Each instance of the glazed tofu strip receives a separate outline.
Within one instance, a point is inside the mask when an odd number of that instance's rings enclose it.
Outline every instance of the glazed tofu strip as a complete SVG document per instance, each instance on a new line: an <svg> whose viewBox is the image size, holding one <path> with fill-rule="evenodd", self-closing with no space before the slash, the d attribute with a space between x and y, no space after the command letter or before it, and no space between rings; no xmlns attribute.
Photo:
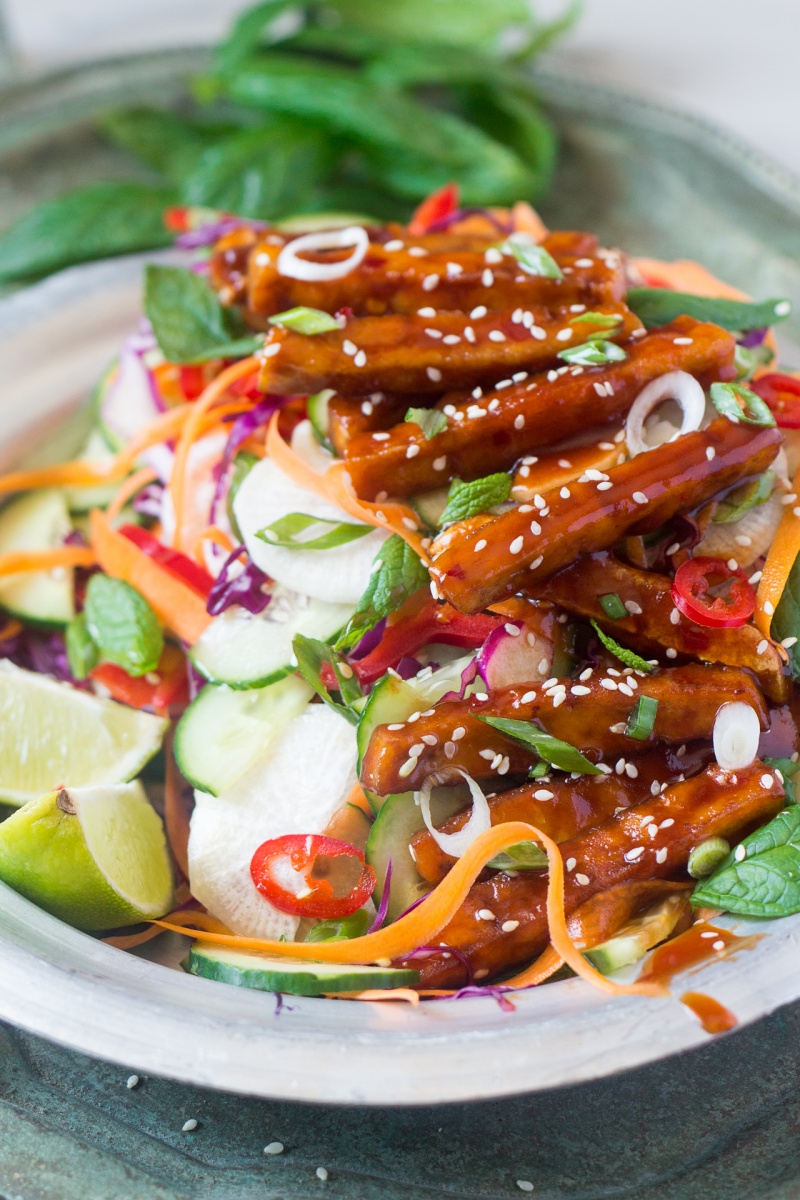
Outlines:
<svg viewBox="0 0 800 1200"><path fill-rule="evenodd" d="M362 763L361 782L368 789L380 795L420 788L428 776L455 777L456 767L477 779L502 781L504 775L526 772L537 759L536 754L479 719L483 715L536 723L548 733L577 747L593 760L635 756L657 743L678 744L711 737L718 708L727 701L744 701L756 710L763 730L768 726L768 715L761 691L747 672L727 667L692 664L648 675L624 674L614 668L594 670L580 678L513 686L495 691L489 698L446 702L401 724L376 726ZM625 733L628 720L642 694L659 701L652 731L645 740L632 739Z"/></svg>
<svg viewBox="0 0 800 1200"><path fill-rule="evenodd" d="M344 456L347 445L355 436L368 432L381 431L403 421L408 408L429 403L430 398L425 396L419 398L376 392L366 396L343 396L336 394L331 397L327 407L329 424L328 438L338 455Z"/></svg>
<svg viewBox="0 0 800 1200"><path fill-rule="evenodd" d="M514 592L532 589L583 554L608 548L628 533L650 532L680 512L691 510L741 479L762 473L776 457L784 437L777 427L756 427L719 417L704 430L688 434L612 468L599 479L583 477L566 488L548 493L545 504L523 504L460 538L454 538L434 560L430 571L442 596L463 612L476 612Z"/></svg>
<svg viewBox="0 0 800 1200"><path fill-rule="evenodd" d="M570 254L571 245L543 244L554 255L563 276L555 278L526 271L512 254L502 252L496 247L504 240L499 233L493 244L452 238L410 239L398 237L383 244L372 241L362 262L342 278L317 281L300 280L280 273L278 260L285 243L273 234L251 248L248 260L246 302L252 317L263 318L299 305L334 312L345 308L360 316L394 313L414 314L421 308L470 311L479 305L492 309L523 307L561 307L580 302L590 308L620 300L625 293L625 279L621 256L616 252ZM332 263L347 257L350 251L304 254L310 261ZM214 278L222 274L214 267Z"/></svg>
<svg viewBox="0 0 800 1200"><path fill-rule="evenodd" d="M784 702L788 695L790 684L786 655L778 645L764 637L754 625L747 624L737 628L719 628L700 626L681 614L672 601L672 580L666 576L632 567L621 562L610 552L600 551L580 558L536 588L536 597L549 600L578 615L594 619L612 635L645 655L666 652L669 658L686 655L708 662L716 662L749 669L756 675L763 690L773 701ZM629 610L628 616L620 619L609 619L598 597L615 593Z"/></svg>
<svg viewBox="0 0 800 1200"><path fill-rule="evenodd" d="M396 315L348 318L343 329L310 337L284 328L273 327L262 351L261 389L284 394L311 393L326 387L345 393L369 394L376 391L440 393L451 388L470 388L478 384L493 384L497 379L521 371L535 371L558 362L556 355L571 342L578 344L583 338L570 323L569 313L557 309L535 308L531 328L515 319L512 310L493 311L476 318L461 312L440 312L434 316ZM618 341L626 341L642 324L623 304L603 306L596 311L620 317L620 324L609 336Z"/></svg>
<svg viewBox="0 0 800 1200"><path fill-rule="evenodd" d="M619 810L628 808L680 778L695 775L711 761L713 753L708 743L696 743L679 756L674 747L655 748L633 761L619 759L611 775L582 775L574 779L560 774L545 777L488 797L492 825L518 820L532 823L559 843L569 840L582 831L597 826L613 816ZM440 848L430 832L423 830L414 836L409 846L421 878L432 884L438 883L454 865L454 859ZM449 818L438 827L442 834L455 833L465 825L471 814L471 808Z"/></svg>
<svg viewBox="0 0 800 1200"><path fill-rule="evenodd" d="M578 432L617 424L624 418L638 394L653 379L678 369L694 375L704 385L732 378L735 343L732 335L715 326L683 317L671 325L626 344L627 360L598 367L560 367L556 377L549 373L508 380L479 396L461 393L447 395L436 404L447 418L447 427L429 440L412 424L399 424L376 439L365 434L353 437L345 446L349 472L358 496L372 500L382 490L398 497L436 488L454 477L469 480L512 467L519 458L560 442Z"/></svg>
<svg viewBox="0 0 800 1200"><path fill-rule="evenodd" d="M565 863L565 907L568 914L597 894L626 881L670 878L684 869L691 849L708 837L734 838L744 829L766 821L780 809L785 791L774 772L757 760L749 767L730 774L715 764L696 777L668 788L664 793L627 810L559 846ZM547 876L536 870L511 877L503 872L474 885L458 913L437 937L444 945L443 953L413 960L421 973L421 987L459 987L467 981L464 965L453 956L445 957L447 947L453 947L467 958L477 979L527 964L544 948L548 940L546 910Z"/></svg>

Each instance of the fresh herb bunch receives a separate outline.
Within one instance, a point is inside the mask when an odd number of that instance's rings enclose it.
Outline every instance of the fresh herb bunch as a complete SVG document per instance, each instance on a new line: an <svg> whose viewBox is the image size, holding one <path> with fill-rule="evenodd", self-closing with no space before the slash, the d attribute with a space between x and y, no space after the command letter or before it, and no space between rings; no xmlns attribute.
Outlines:
<svg viewBox="0 0 800 1200"><path fill-rule="evenodd" d="M194 101L181 113L137 108L110 113L101 121L101 133L152 171L152 183L97 183L36 206L0 238L0 283L33 278L77 262L166 245L172 240L162 222L162 210L171 205L207 206L251 218L271 220L302 212L342 210L379 217L404 215L425 196L450 180L458 180L465 205L507 204L521 198L535 199L549 183L555 158L555 136L524 66L571 25L578 13L575 0L550 24L535 19L526 0L275 0L265 0L240 15L227 39L214 52L209 74L193 82Z"/></svg>

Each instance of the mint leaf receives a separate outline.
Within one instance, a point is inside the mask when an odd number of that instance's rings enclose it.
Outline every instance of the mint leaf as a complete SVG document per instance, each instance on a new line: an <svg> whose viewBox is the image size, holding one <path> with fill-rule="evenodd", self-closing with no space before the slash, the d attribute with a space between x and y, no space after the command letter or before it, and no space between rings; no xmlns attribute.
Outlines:
<svg viewBox="0 0 800 1200"><path fill-rule="evenodd" d="M786 647L791 672L794 679L800 682L800 555L793 564L771 623L770 634L773 639L783 642L788 639L797 638L798 640Z"/></svg>
<svg viewBox="0 0 800 1200"><path fill-rule="evenodd" d="M155 613L145 598L133 587L121 580L102 574L95 574L90 578L87 588L84 610L86 630L97 648L101 661L116 663L132 676L141 676L157 669L164 646L163 634Z"/></svg>
<svg viewBox="0 0 800 1200"><path fill-rule="evenodd" d="M173 236L165 230L161 213L177 200L174 191L142 184L115 182L91 185L38 205L18 219L0 238L0 281L9 282L37 276L80 262L169 245Z"/></svg>
<svg viewBox="0 0 800 1200"><path fill-rule="evenodd" d="M797 783L794 778L800 769L800 764L792 759L780 757L776 758L766 757L763 760L766 765L780 772L782 778L787 801L794 805L798 802L797 793Z"/></svg>
<svg viewBox="0 0 800 1200"><path fill-rule="evenodd" d="M476 480L465 482L457 478L452 481L446 507L440 519L441 526L454 523L485 512L508 499L511 491L511 477L505 473L496 473Z"/></svg>
<svg viewBox="0 0 800 1200"><path fill-rule="evenodd" d="M627 666L644 673L652 673L655 668L648 662L632 651L619 644L599 627L593 619L589 622L605 648Z"/></svg>
<svg viewBox="0 0 800 1200"><path fill-rule="evenodd" d="M792 313L792 303L786 299L772 299L757 304L726 299L701 297L668 289L642 287L629 289L625 299L628 306L648 328L667 325L683 314L700 321L707 321L734 332L755 330L774 325L784 320Z"/></svg>
<svg viewBox="0 0 800 1200"><path fill-rule="evenodd" d="M480 720L535 751L542 760L563 771L590 774L601 774L602 772L572 745L548 734L529 722L489 716L479 716Z"/></svg>
<svg viewBox="0 0 800 1200"><path fill-rule="evenodd" d="M258 538L270 545L297 550L324 550L334 548L358 539L372 532L372 526L325 519L302 513L290 513L255 534ZM328 531L306 540L301 537L308 529L330 527Z"/></svg>
<svg viewBox="0 0 800 1200"><path fill-rule="evenodd" d="M559 279L563 279L563 273L555 260L544 247L537 243L532 235L524 233L513 233L498 248L502 253L512 255L527 273L535 276Z"/></svg>
<svg viewBox="0 0 800 1200"><path fill-rule="evenodd" d="M366 632L376 626L378 622L400 607L408 597L429 583L429 572L411 547L398 534L393 534L382 545L373 564L369 583L357 606L356 611L336 643L336 650L348 649L355 645Z"/></svg>
<svg viewBox="0 0 800 1200"><path fill-rule="evenodd" d="M778 814L773 820L743 840L739 847L723 861L717 871L695 889L690 901L695 906L719 908L742 915L779 917L800 911L800 806L795 805Z"/></svg>
<svg viewBox="0 0 800 1200"><path fill-rule="evenodd" d="M190 363L213 357L242 356L252 352L262 344L263 337L250 337L239 340L244 328L239 318L232 310L223 307L206 278L184 268L151 265L146 268L144 306L160 348L166 359L174 363Z"/></svg>
<svg viewBox="0 0 800 1200"><path fill-rule="evenodd" d="M361 687L352 669L345 659L326 643L297 634L293 641L293 650L299 673L326 704L353 725L358 723L359 715L353 706L362 696ZM332 691L340 693L341 702L335 700Z"/></svg>
<svg viewBox="0 0 800 1200"><path fill-rule="evenodd" d="M626 351L615 343L598 338L589 340L583 344L568 348L559 352L556 356L563 361L572 365L590 366L595 365L602 365L614 362L624 361L627 357Z"/></svg>
<svg viewBox="0 0 800 1200"><path fill-rule="evenodd" d="M74 678L80 680L85 679L98 664L100 660L99 652L87 628L86 617L83 612L76 615L67 625L65 633L65 643L70 671Z"/></svg>
<svg viewBox="0 0 800 1200"><path fill-rule="evenodd" d="M412 408L408 409L404 418L405 422L414 423L420 427L426 439L430 440L445 429L448 423L447 418L439 409Z"/></svg>

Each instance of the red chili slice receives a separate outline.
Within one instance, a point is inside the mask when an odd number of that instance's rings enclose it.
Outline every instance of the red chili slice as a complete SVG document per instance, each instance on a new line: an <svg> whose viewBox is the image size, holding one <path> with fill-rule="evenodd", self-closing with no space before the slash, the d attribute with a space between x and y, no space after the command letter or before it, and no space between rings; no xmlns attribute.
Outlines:
<svg viewBox="0 0 800 1200"><path fill-rule="evenodd" d="M164 545L153 535L139 526L126 524L118 531L131 541L150 558L179 578L204 599L207 599L215 580L205 569L182 553Z"/></svg>
<svg viewBox="0 0 800 1200"><path fill-rule="evenodd" d="M767 405L774 416L778 427L793 429L800 428L800 380L788 375L777 373L771 373L751 381L748 385Z"/></svg>
<svg viewBox="0 0 800 1200"><path fill-rule="evenodd" d="M408 225L409 233L413 236L422 236L434 225L439 221L455 212L459 206L459 188L457 183L450 183L437 190L420 203L413 215Z"/></svg>
<svg viewBox="0 0 800 1200"><path fill-rule="evenodd" d="M258 891L278 910L297 917L334 918L349 916L361 908L373 892L376 880L373 869L366 864L363 852L352 844L322 835L290 834L266 841L254 852L250 867L251 877ZM313 878L311 872L318 857L334 858L346 857L358 860L362 865L361 875L354 887L345 896L336 896L329 880ZM284 886L294 873L297 878L298 888L297 893Z"/></svg>
<svg viewBox="0 0 800 1200"><path fill-rule="evenodd" d="M154 676L131 677L122 667L112 663L102 663L92 670L90 678L106 687L114 699L136 709L152 709L162 714L173 706L179 709L185 708L189 701L188 682L186 658L177 646L166 644Z"/></svg>
<svg viewBox="0 0 800 1200"><path fill-rule="evenodd" d="M733 570L721 559L700 556L686 561L677 569L672 588L672 600L682 614L699 625L716 628L732 628L741 626L752 616L756 606L756 593L742 569Z"/></svg>

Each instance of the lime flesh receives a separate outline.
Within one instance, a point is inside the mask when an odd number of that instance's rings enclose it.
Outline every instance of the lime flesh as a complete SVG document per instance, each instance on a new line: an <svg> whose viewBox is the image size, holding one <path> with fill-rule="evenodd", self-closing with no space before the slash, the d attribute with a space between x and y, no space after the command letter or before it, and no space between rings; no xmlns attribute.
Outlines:
<svg viewBox="0 0 800 1200"><path fill-rule="evenodd" d="M173 901L173 879L162 821L148 801L139 782L119 785L54 791L27 803L0 825L0 879L35 904L77 928L89 931L114 928L165 915Z"/></svg>

